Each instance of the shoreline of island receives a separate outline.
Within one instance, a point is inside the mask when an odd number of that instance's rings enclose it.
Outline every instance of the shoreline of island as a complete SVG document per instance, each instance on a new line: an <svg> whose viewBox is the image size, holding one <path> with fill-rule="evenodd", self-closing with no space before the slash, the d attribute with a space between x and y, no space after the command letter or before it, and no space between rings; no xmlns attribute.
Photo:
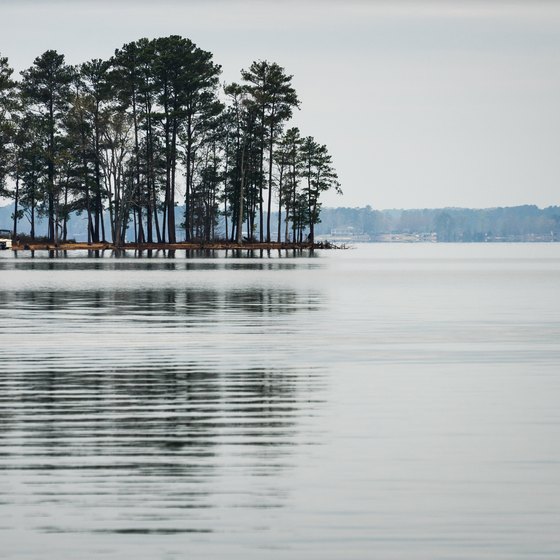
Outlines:
<svg viewBox="0 0 560 560"><path fill-rule="evenodd" d="M89 243L85 242L63 243L38 242L30 243L14 243L11 248L12 252L29 251L113 251L117 252L124 251L134 251L138 252L151 251L172 251L176 250L209 251L238 250L245 251L291 251L347 249L346 245L327 242L305 243L269 242L246 242L242 243L228 242L194 242L163 243L126 243L118 246L109 242L101 242Z"/></svg>

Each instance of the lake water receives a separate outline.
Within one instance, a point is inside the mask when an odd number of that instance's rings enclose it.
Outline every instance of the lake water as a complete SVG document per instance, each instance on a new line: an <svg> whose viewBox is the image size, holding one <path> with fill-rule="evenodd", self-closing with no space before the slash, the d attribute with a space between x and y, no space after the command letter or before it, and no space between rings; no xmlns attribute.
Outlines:
<svg viewBox="0 0 560 560"><path fill-rule="evenodd" d="M560 244L480 245L377 245L299 256L274 254L241 258L219 253L209 256L177 254L148 258L88 258L83 253L50 260L45 253L0 256L0 557L11 559L181 559L185 558L446 560L453 559L560 559Z"/></svg>

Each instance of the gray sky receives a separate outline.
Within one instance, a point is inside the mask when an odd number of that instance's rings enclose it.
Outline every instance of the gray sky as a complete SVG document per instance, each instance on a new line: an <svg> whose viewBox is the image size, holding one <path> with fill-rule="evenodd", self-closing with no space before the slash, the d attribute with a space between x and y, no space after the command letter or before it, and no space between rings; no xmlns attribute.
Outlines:
<svg viewBox="0 0 560 560"><path fill-rule="evenodd" d="M71 64L97 57L106 58L124 43L138 38L177 34L190 38L201 48L211 51L222 68L224 81L239 80L239 70L258 58L278 62L292 75L303 106L294 119L304 135L312 135L330 148L342 183L344 196L327 195L326 205L417 208L451 206L486 207L534 203L540 206L560 204L560 2L537 0L522 2L491 0L440 1L292 0L130 0L0 0L0 51L18 71L30 66L34 58L50 47L64 53Z"/></svg>

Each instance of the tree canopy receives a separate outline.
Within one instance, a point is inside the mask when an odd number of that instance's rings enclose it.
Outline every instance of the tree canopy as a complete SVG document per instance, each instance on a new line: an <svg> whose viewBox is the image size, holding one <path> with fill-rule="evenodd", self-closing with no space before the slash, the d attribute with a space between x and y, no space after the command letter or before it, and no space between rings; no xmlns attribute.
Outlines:
<svg viewBox="0 0 560 560"><path fill-rule="evenodd" d="M313 240L315 224L319 222L321 194L328 189L341 189L327 148L311 137L302 138L299 129L287 126L300 103L290 75L277 63L258 60L241 72L239 83L221 84L221 69L211 54L184 37L175 35L153 39L143 38L124 45L108 60L94 59L75 66L67 65L64 55L52 50L45 51L16 81L6 58L0 57L0 185L2 196L14 199L13 227L15 236L19 220L29 221L33 238L37 216L48 220L48 238L54 242L67 240L68 221L81 213L87 222L88 241L172 243L179 239L208 241L219 238L240 242L246 239L272 242L271 215L278 213L277 241ZM176 219L178 205L185 211Z"/></svg>

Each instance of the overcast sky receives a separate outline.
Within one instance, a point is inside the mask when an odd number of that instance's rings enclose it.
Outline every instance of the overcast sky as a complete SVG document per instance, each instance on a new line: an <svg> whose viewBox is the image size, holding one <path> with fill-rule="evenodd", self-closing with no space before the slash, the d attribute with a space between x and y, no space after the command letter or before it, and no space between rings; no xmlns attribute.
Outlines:
<svg viewBox="0 0 560 560"><path fill-rule="evenodd" d="M224 81L239 80L239 71L257 58L278 62L291 74L303 105L293 121L306 134L329 146L343 186L344 197L327 196L326 205L359 206L369 204L376 208L414 208L451 206L484 207L532 204L544 206L560 204L560 2L536 0L517 2L496 0L440 1L292 0L58 0L0 0L0 51L18 71L30 66L34 58L49 48L64 53L70 63L111 56L115 48L138 38L178 34L191 39L201 48L211 51L222 68Z"/></svg>

